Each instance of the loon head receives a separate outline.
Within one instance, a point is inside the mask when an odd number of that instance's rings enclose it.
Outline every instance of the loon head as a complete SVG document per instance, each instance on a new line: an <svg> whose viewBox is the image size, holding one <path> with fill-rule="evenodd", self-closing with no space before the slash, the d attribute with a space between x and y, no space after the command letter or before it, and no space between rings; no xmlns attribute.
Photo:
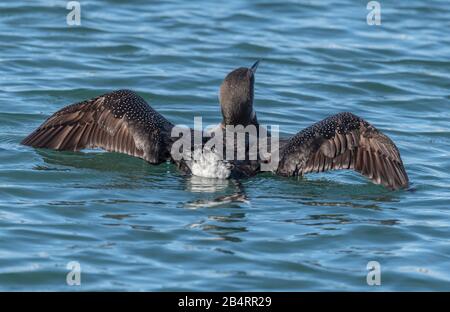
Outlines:
<svg viewBox="0 0 450 312"><path fill-rule="evenodd" d="M253 107L255 74L259 63L259 61L257 61L249 68L242 67L234 70L227 75L220 87L219 98L223 119L222 124L223 126L230 125L241 125L245 127L250 124L257 125L257 119Z"/></svg>

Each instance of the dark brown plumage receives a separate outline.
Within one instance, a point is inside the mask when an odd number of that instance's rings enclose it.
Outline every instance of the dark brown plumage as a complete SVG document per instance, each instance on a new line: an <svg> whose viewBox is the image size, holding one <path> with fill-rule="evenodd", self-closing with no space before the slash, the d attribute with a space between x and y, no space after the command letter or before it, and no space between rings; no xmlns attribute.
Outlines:
<svg viewBox="0 0 450 312"><path fill-rule="evenodd" d="M259 62L258 60L250 68L242 67L234 70L227 75L221 85L219 95L223 120L222 121L222 125L241 125L245 127L250 124L257 125L257 120L253 110L254 88L255 75Z"/></svg>
<svg viewBox="0 0 450 312"><path fill-rule="evenodd" d="M295 176L313 172L321 172L338 169L353 169L367 177L377 184L381 184L391 189L408 188L408 177L404 168L398 149L388 136L383 134L363 119L350 113L340 113L323 120L303 130L289 140L282 148L280 154L280 161L277 171L278 175Z"/></svg>
<svg viewBox="0 0 450 312"><path fill-rule="evenodd" d="M108 151L119 152L144 159L152 164L158 164L171 158L170 151L175 138L171 138L172 124L148 105L140 96L129 90L120 90L89 100L68 106L55 113L37 129L22 141L22 144L37 147L77 151L81 149L99 147ZM350 113L339 113L315 124L301 131L291 138L280 142L280 160L275 173L286 176L296 176L314 172L321 172L338 169L353 169L377 183L392 189L407 188L409 182L398 149L390 139L364 120ZM223 118L220 129L230 125L258 126L256 115L253 109L253 101L254 77L258 62L250 68L239 68L228 74L221 86L220 97ZM242 160L233 160L229 163L232 177L248 177L260 172L261 159L251 161L246 157ZM189 162L171 159L184 171L190 172ZM204 136L202 146L208 140Z"/></svg>
<svg viewBox="0 0 450 312"><path fill-rule="evenodd" d="M25 145L42 148L76 151L87 148L102 148L108 151L124 153L133 156L138 157L155 164L163 162L170 157L170 131L173 125L153 109L137 94L129 90L120 90L85 101L67 106L55 113L38 128L21 142Z"/></svg>

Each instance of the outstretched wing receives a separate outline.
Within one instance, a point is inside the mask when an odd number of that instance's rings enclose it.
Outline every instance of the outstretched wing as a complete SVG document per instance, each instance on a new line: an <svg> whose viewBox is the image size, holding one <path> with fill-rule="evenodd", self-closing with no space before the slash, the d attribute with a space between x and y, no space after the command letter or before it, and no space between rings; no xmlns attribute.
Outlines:
<svg viewBox="0 0 450 312"><path fill-rule="evenodd" d="M101 148L109 151L122 153L141 158L151 163L160 163L166 160L169 156L170 131L173 125L148 105L143 98L132 91L126 90L119 90L83 102L70 105L58 111L49 118L38 128L20 143L34 147L76 151L87 148Z"/></svg>
<svg viewBox="0 0 450 312"><path fill-rule="evenodd" d="M363 119L350 113L340 113L323 120L303 130L291 138L282 148L277 173L288 176L301 175L312 172L321 172L338 169L353 169L367 177L375 183L383 185L391 189L404 188L408 186L408 177L404 168L398 149L389 137L383 134Z"/></svg>

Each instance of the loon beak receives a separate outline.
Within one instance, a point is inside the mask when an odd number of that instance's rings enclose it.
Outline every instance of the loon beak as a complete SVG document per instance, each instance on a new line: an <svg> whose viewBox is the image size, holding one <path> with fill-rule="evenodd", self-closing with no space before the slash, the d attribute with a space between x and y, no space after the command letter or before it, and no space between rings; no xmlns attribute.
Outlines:
<svg viewBox="0 0 450 312"><path fill-rule="evenodd" d="M260 60L257 60L252 66L250 69L253 74L255 74L259 64Z"/></svg>

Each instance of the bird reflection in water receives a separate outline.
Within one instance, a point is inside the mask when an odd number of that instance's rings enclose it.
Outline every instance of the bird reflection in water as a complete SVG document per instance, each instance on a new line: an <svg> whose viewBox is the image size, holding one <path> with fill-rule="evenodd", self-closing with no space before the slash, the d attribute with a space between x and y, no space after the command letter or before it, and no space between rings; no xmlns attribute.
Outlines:
<svg viewBox="0 0 450 312"><path fill-rule="evenodd" d="M197 208L222 206L224 205L240 203L250 204L244 190L242 183L237 180L207 178L195 176L191 176L187 179L186 186L188 191L196 193L216 193L225 191L231 187L233 190L232 194L218 196L211 199L199 199L185 203L185 207L193 209Z"/></svg>
<svg viewBox="0 0 450 312"><path fill-rule="evenodd" d="M208 233L214 235L214 240L223 240L233 242L240 242L241 240L238 236L239 233L247 232L246 226L240 226L246 219L246 214L242 211L235 211L241 208L242 204L251 205L245 193L244 188L241 182L236 180L225 180L205 178L190 176L186 184L188 190L192 192L203 193L215 193L225 191L230 188L233 190L230 194L213 197L209 199L199 199L185 203L184 207L190 209L213 208L227 208L225 209L206 209L206 218L204 215L199 221L189 225L190 228L199 228Z"/></svg>

